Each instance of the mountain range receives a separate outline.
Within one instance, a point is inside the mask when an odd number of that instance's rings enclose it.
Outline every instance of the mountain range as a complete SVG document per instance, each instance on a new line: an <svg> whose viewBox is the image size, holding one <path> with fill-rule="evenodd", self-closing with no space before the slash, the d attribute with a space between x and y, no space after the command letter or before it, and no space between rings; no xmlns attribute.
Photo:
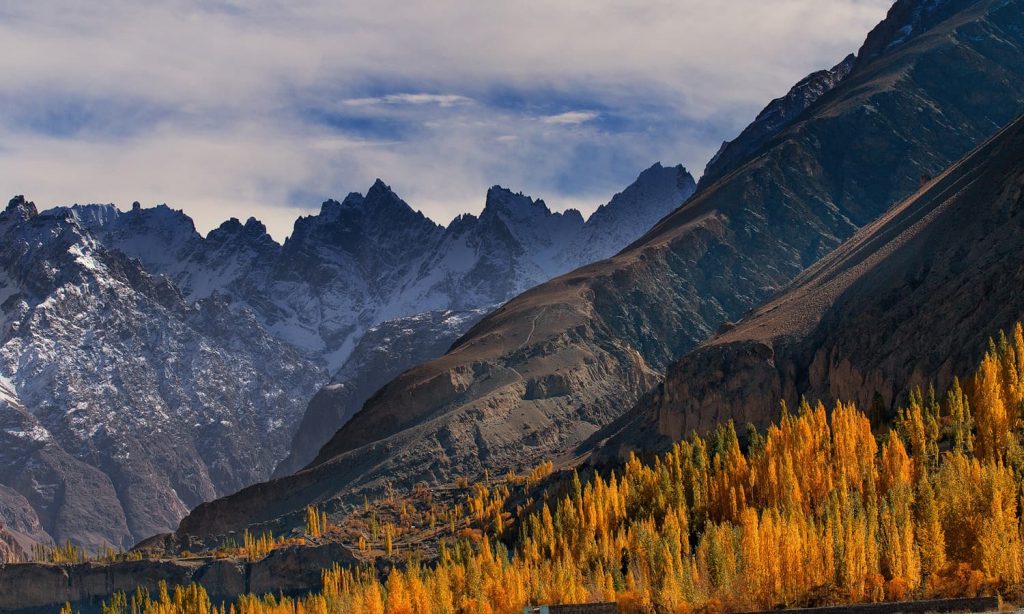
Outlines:
<svg viewBox="0 0 1024 614"><path fill-rule="evenodd" d="M166 206L120 210L113 205L77 205L41 211L20 195L0 215L0 468L0 522L25 550L32 543L71 540L89 547L123 547L172 528L194 506L270 476L281 461L301 467L379 385L405 368L443 353L484 311L528 287L592 259L616 252L692 194L695 180L682 168L654 165L586 221L576 210L555 214L541 201L497 187L491 188L481 216L463 215L444 228L414 210L379 180L366 192L324 202L319 214L299 218L289 239L278 245L258 220L229 220L203 238L187 215Z"/></svg>
<svg viewBox="0 0 1024 614"><path fill-rule="evenodd" d="M117 588L197 580L220 598L251 591L300 592L319 587L321 566L374 561L379 572L414 551L428 570L446 538L484 536L479 553L516 551L546 571L555 550L571 551L559 529L589 517L591 536L602 508L680 545L696 530L693 570L709 570L707 555L718 536L771 526L782 515L739 513L735 492L755 492L773 444L818 453L795 429L816 423L836 465L857 438L857 462L906 475L885 485L880 504L853 496L839 516L818 473L787 470L790 493L812 493L822 507L814 522L846 522L873 508L882 520L864 533L887 549L895 521L905 528L907 559L922 569L926 529L957 556L958 505L926 515L925 507L960 496L959 451L932 466L924 458L939 458L940 421L970 430L970 413L918 407L921 433L903 450L904 407L916 388L941 390L971 372L990 346L989 385L965 383L980 440L997 418L1016 431L1001 397L1020 399L1021 337L1002 344L999 335L1024 319L1024 267L1024 0L898 0L856 53L802 80L769 104L709 162L698 184L683 168L655 164L586 220L576 211L553 212L544 202L494 186L482 211L440 226L409 206L379 179L367 193L324 202L318 214L299 218L290 237L279 245L258 220L230 220L203 238L185 214L163 207L70 206L41 211L23 197L12 199L0 220L0 560L22 559L32 544L68 539L91 546L138 544L147 561L75 566L22 565L0 575L6 607L39 607L72 599L91 606ZM853 402L867 411L856 429L829 426L825 409L788 420L761 440L758 434L801 401ZM257 561L249 550L217 551L245 533L293 537ZM883 552L886 599L907 595L903 577ZM992 501L1007 501L1006 544L1020 537L1015 499L992 490ZM670 461L648 467L624 459L668 451ZM550 552L530 551L526 534L549 534ZM1013 447L1007 463L985 461L969 471L1010 471ZM630 500L624 492L648 479L661 484ZM602 546L614 567L639 561ZM400 541L378 530L391 519L402 526ZM894 485L902 489L904 521L896 521ZM975 525L991 518L987 502L972 512ZM664 511L662 524L629 507ZM967 569L931 567L932 579ZM913 467L927 466L925 477L912 486ZM589 552L595 538L582 537L574 548ZM710 438L674 446L695 431Z"/></svg>
<svg viewBox="0 0 1024 614"><path fill-rule="evenodd" d="M706 172L696 195L616 256L574 271L525 292L482 319L442 357L410 369L384 386L338 431L307 469L198 507L178 527L180 543L206 540L250 525L282 530L298 522L307 503L340 511L391 484L442 483L458 478L526 469L547 458L573 465L589 451L582 445L641 401L675 360L719 330L726 329L830 252L1016 117L1024 102L1024 5L1015 0L935 1L899 0L867 38L854 59L796 86L791 94L771 104L736 146L727 145Z"/></svg>

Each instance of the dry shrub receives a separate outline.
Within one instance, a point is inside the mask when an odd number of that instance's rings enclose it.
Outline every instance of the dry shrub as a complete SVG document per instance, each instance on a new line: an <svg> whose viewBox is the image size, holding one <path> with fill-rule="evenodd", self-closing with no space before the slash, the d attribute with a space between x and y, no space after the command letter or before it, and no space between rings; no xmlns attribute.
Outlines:
<svg viewBox="0 0 1024 614"><path fill-rule="evenodd" d="M969 564L960 562L948 565L932 575L928 581L927 591L930 596L937 598L965 598L974 597L993 592L996 588L993 581L989 580L982 572L971 568Z"/></svg>
<svg viewBox="0 0 1024 614"><path fill-rule="evenodd" d="M907 582L901 577L897 576L888 581L885 586L885 595L887 600L892 601L901 601L906 600L909 593L909 588Z"/></svg>

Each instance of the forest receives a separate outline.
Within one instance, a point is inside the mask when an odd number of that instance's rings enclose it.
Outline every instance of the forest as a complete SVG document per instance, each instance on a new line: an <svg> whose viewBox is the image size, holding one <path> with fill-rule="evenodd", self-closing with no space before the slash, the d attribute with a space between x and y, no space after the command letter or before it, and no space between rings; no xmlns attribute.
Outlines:
<svg viewBox="0 0 1024 614"><path fill-rule="evenodd" d="M446 511L430 510L431 523L450 524L453 537L432 561L420 560L413 549L382 575L375 566L324 569L321 590L301 597L245 595L230 603L213 603L202 586L192 585L117 595L102 607L104 614L499 613L522 611L523 605L616 601L623 612L725 612L855 602L1018 593L1024 579L1024 454L1019 437L1024 403L1024 330L1020 324L991 342L975 372L953 383L943 394L915 389L895 415L873 425L866 412L842 401L829 408L804 401L791 410L783 402L778 420L765 431L725 424L703 437L695 434L649 462L632 455L621 467L582 479L574 472L561 480L549 462L527 476L512 476L474 487L463 502ZM239 551L262 557L285 539L247 537ZM325 515L312 508L307 513L307 533L319 535L334 530ZM396 528L376 529L391 556ZM360 551L369 551L368 535L358 537Z"/></svg>

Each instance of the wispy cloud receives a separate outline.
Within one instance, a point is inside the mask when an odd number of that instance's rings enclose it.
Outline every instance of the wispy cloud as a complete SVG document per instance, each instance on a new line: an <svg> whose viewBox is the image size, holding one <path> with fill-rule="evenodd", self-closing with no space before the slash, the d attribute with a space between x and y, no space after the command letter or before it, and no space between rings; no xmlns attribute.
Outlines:
<svg viewBox="0 0 1024 614"><path fill-rule="evenodd" d="M890 0L732 0L637 0L496 1L442 0L426 3L313 0L306 2L206 0L106 0L103 6L71 0L0 3L0 78L0 194L24 193L43 206L70 202L167 203L191 213L204 231L228 217L262 216L278 239L288 234L297 213L317 210L321 199L365 188L380 175L413 205L443 223L462 211L479 211L486 188L496 182L540 196L552 204L604 201L653 161L682 162L697 174L722 140L732 138L765 103L812 70L828 66L858 46L867 30L883 16Z"/></svg>
<svg viewBox="0 0 1024 614"><path fill-rule="evenodd" d="M596 119L600 114L592 111L569 111L552 115L548 115L541 118L542 122L547 124L568 125L575 125L584 123Z"/></svg>
<svg viewBox="0 0 1024 614"><path fill-rule="evenodd" d="M403 93L373 97L368 97L347 99L342 103L348 106L367 106L383 104L436 105L442 107L450 107L454 105L471 103L472 99L465 96L454 94Z"/></svg>

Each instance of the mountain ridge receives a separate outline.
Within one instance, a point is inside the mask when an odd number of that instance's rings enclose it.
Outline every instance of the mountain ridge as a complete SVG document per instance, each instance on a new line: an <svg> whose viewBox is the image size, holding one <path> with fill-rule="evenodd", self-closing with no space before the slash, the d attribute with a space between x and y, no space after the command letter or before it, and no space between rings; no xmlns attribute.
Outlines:
<svg viewBox="0 0 1024 614"><path fill-rule="evenodd" d="M1012 289L1021 273L1012 256L1019 252L1024 196L1024 120L1021 116L798 277L785 291L670 366L664 383L650 393L628 413L582 447L596 448L594 459L609 460L635 449L663 450L690 431L705 431L728 420L762 427L777 414L779 400L794 406L801 398L830 404L839 400L874 410L878 421L891 420L894 409L914 387L944 389L974 368L989 340L1018 322L1024 306Z"/></svg>

